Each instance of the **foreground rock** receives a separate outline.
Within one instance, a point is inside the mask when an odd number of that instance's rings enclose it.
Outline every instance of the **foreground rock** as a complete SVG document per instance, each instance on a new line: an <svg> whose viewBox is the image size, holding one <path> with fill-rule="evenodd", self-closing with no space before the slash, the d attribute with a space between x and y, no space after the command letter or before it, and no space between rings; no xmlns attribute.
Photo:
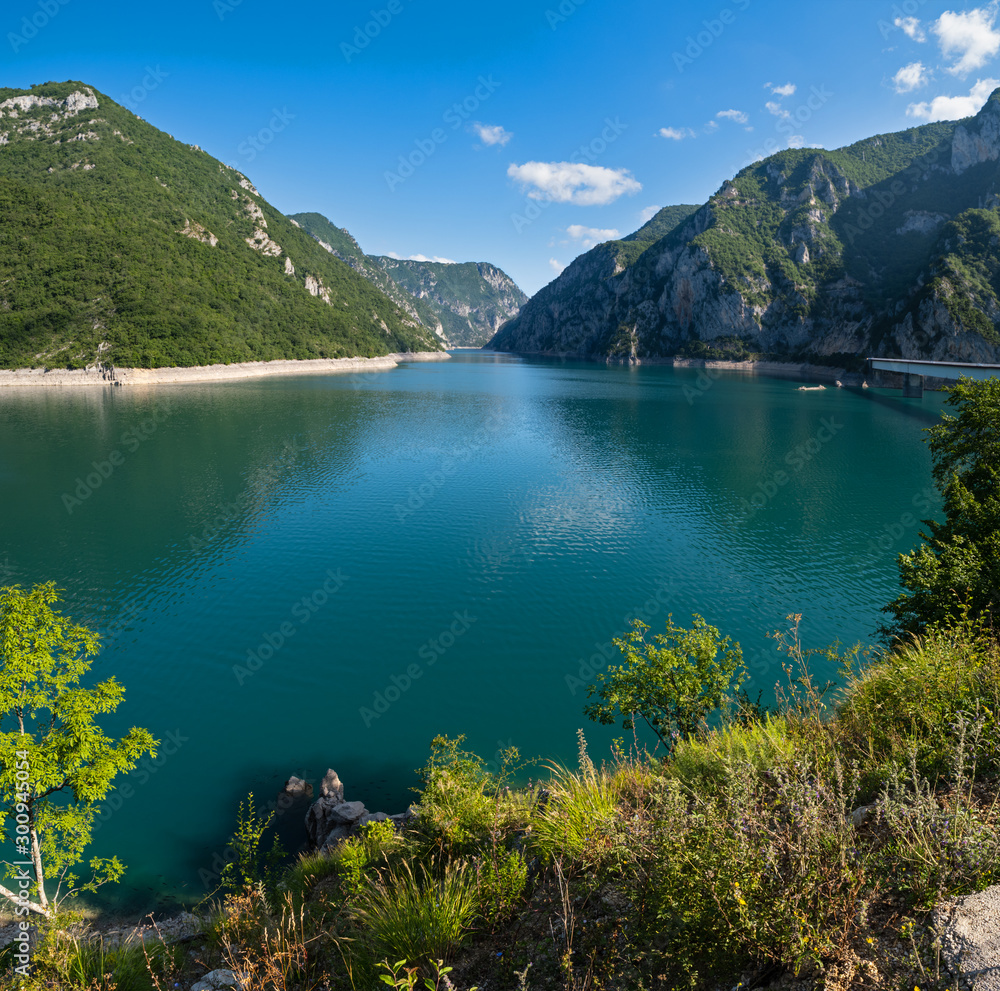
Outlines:
<svg viewBox="0 0 1000 991"><path fill-rule="evenodd" d="M391 821L398 829L416 815L411 806L406 812L391 815L384 812L370 812L361 801L345 801L344 786L335 770L329 768L320 785L320 795L306 812L305 823L310 842L316 850L327 851L341 841L356 833L360 828L370 822ZM286 784L284 792L301 796L309 786L293 776Z"/></svg>
<svg viewBox="0 0 1000 991"><path fill-rule="evenodd" d="M1000 991L1000 885L995 885L980 892L960 898L934 910L935 927L941 939L942 955L951 973L963 979L964 986L980 991Z"/></svg>

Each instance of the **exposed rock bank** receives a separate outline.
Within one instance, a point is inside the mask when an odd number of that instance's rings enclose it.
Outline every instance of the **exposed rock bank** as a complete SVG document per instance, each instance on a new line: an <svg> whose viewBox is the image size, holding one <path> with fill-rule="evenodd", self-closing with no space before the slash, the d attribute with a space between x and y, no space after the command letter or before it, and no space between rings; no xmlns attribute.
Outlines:
<svg viewBox="0 0 1000 991"><path fill-rule="evenodd" d="M102 365L91 366L85 369L30 369L0 370L0 388L26 386L109 386L200 383L280 376L319 375L386 370L394 368L403 362L448 360L451 356L445 352L416 352L395 354L372 358L355 358L250 362L201 366L146 369L140 368L118 368Z"/></svg>

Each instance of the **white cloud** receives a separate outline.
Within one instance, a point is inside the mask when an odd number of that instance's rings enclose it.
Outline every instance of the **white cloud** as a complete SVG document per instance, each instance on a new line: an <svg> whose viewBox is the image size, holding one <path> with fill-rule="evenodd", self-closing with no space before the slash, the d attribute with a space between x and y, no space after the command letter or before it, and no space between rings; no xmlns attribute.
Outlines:
<svg viewBox="0 0 1000 991"><path fill-rule="evenodd" d="M920 61L909 64L900 68L893 78L893 84L897 93L909 92L926 84L929 79L929 73Z"/></svg>
<svg viewBox="0 0 1000 991"><path fill-rule="evenodd" d="M689 128L683 128L663 127L658 130L658 135L663 138L678 141L688 137L695 137L694 131Z"/></svg>
<svg viewBox="0 0 1000 991"><path fill-rule="evenodd" d="M796 87L794 84L790 83L780 86L773 86L770 82L765 86L771 89L772 94L783 98L793 95L796 91Z"/></svg>
<svg viewBox="0 0 1000 991"><path fill-rule="evenodd" d="M718 123L714 120L709 120L705 125L704 129L706 133L710 133L718 129Z"/></svg>
<svg viewBox="0 0 1000 991"><path fill-rule="evenodd" d="M736 123L745 124L748 122L748 115L744 112L733 109L719 111L715 116L718 118L730 120Z"/></svg>
<svg viewBox="0 0 1000 991"><path fill-rule="evenodd" d="M644 208L639 214L639 218L643 224L647 223L650 220L663 208L655 205Z"/></svg>
<svg viewBox="0 0 1000 991"><path fill-rule="evenodd" d="M788 137L788 147L792 149L797 149L805 146L805 138L801 135L792 135Z"/></svg>
<svg viewBox="0 0 1000 991"><path fill-rule="evenodd" d="M915 41L920 42L926 41L926 35L920 25L919 19L912 17L900 17L895 19L894 23L896 27L901 28L908 37Z"/></svg>
<svg viewBox="0 0 1000 991"><path fill-rule="evenodd" d="M420 262L432 262L444 264L458 264L456 261L446 258L438 256L431 257L421 254L417 254L404 257L394 252L388 252L386 256L398 260L412 260Z"/></svg>
<svg viewBox="0 0 1000 991"><path fill-rule="evenodd" d="M548 264L556 275L557 276L561 274L565 270L566 266L554 258L550 258Z"/></svg>
<svg viewBox="0 0 1000 991"><path fill-rule="evenodd" d="M609 204L626 194L631 195L641 190L643 186L625 169L616 169L571 162L540 162L532 161L521 165L511 164L506 173L530 191L526 194L529 199L556 202L568 202L584 206Z"/></svg>
<svg viewBox="0 0 1000 991"><path fill-rule="evenodd" d="M472 126L474 130L484 145L491 146L496 145L505 146L514 135L510 132L506 131L501 125L485 125L479 122L475 122Z"/></svg>
<svg viewBox="0 0 1000 991"><path fill-rule="evenodd" d="M620 239L621 235L620 231L613 229L600 229L588 227L581 225L571 225L565 230L571 239L582 242L584 246L590 248L601 242Z"/></svg>
<svg viewBox="0 0 1000 991"><path fill-rule="evenodd" d="M781 107L780 103L773 101L769 101L765 104L765 108L773 115L782 119L786 119L791 117L790 113Z"/></svg>
<svg viewBox="0 0 1000 991"><path fill-rule="evenodd" d="M906 112L908 116L930 121L959 119L976 114L986 102L994 88L1000 85L1000 80L988 78L976 82L967 96L938 96L929 102L915 103L908 106Z"/></svg>
<svg viewBox="0 0 1000 991"><path fill-rule="evenodd" d="M953 74L965 76L970 72L980 68L1000 50L1000 31L993 29L997 11L994 4L989 8L977 8L959 13L945 11L932 26L931 30L938 36L940 48L945 57L955 59L954 64L947 70Z"/></svg>

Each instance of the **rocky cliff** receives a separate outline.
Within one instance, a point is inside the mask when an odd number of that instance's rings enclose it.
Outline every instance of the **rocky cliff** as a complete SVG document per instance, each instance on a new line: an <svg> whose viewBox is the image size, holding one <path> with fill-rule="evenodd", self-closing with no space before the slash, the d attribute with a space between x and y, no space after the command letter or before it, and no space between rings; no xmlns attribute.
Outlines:
<svg viewBox="0 0 1000 991"><path fill-rule="evenodd" d="M790 360L817 359L854 365L870 354L968 361L1000 361L1000 89L975 117L874 137L835 151L792 149L743 169L706 203L637 254L635 241L608 242L580 257L496 334L489 346L502 350L561 353L624 360L671 355L724 358L761 355Z"/></svg>
<svg viewBox="0 0 1000 991"><path fill-rule="evenodd" d="M515 316L528 298L505 272L489 263L470 263L451 264L397 259L387 256L368 256L346 229L339 228L319 213L299 213L289 217L315 238L322 247L344 261L366 278L415 320L434 333L448 346L481 346L491 338L504 322Z"/></svg>
<svg viewBox="0 0 1000 991"><path fill-rule="evenodd" d="M374 260L402 287L416 299L426 303L440 322L442 336L453 346L480 346L486 343L506 321L517 315L528 298L506 273L492 264L471 262L455 264L396 259L378 255Z"/></svg>

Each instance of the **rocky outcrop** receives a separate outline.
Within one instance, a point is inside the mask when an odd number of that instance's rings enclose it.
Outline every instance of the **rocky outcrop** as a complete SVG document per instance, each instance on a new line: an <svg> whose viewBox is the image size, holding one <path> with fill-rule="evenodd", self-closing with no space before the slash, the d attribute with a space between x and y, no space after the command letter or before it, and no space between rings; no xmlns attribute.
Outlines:
<svg viewBox="0 0 1000 991"><path fill-rule="evenodd" d="M336 771L329 768L320 786L320 795L307 811L305 819L306 832L313 847L319 850L327 850L352 835L369 822L390 821L399 829L415 816L412 808L403 813L389 815L383 812L372 813L359 801L345 801L344 787ZM291 786L300 789L303 783L296 778L291 778L285 788L286 793Z"/></svg>
<svg viewBox="0 0 1000 991"><path fill-rule="evenodd" d="M951 168L955 175L960 175L974 165L989 161L996 161L1000 155L1000 104L995 93L976 117L967 123L960 123L956 126L952 141Z"/></svg>

